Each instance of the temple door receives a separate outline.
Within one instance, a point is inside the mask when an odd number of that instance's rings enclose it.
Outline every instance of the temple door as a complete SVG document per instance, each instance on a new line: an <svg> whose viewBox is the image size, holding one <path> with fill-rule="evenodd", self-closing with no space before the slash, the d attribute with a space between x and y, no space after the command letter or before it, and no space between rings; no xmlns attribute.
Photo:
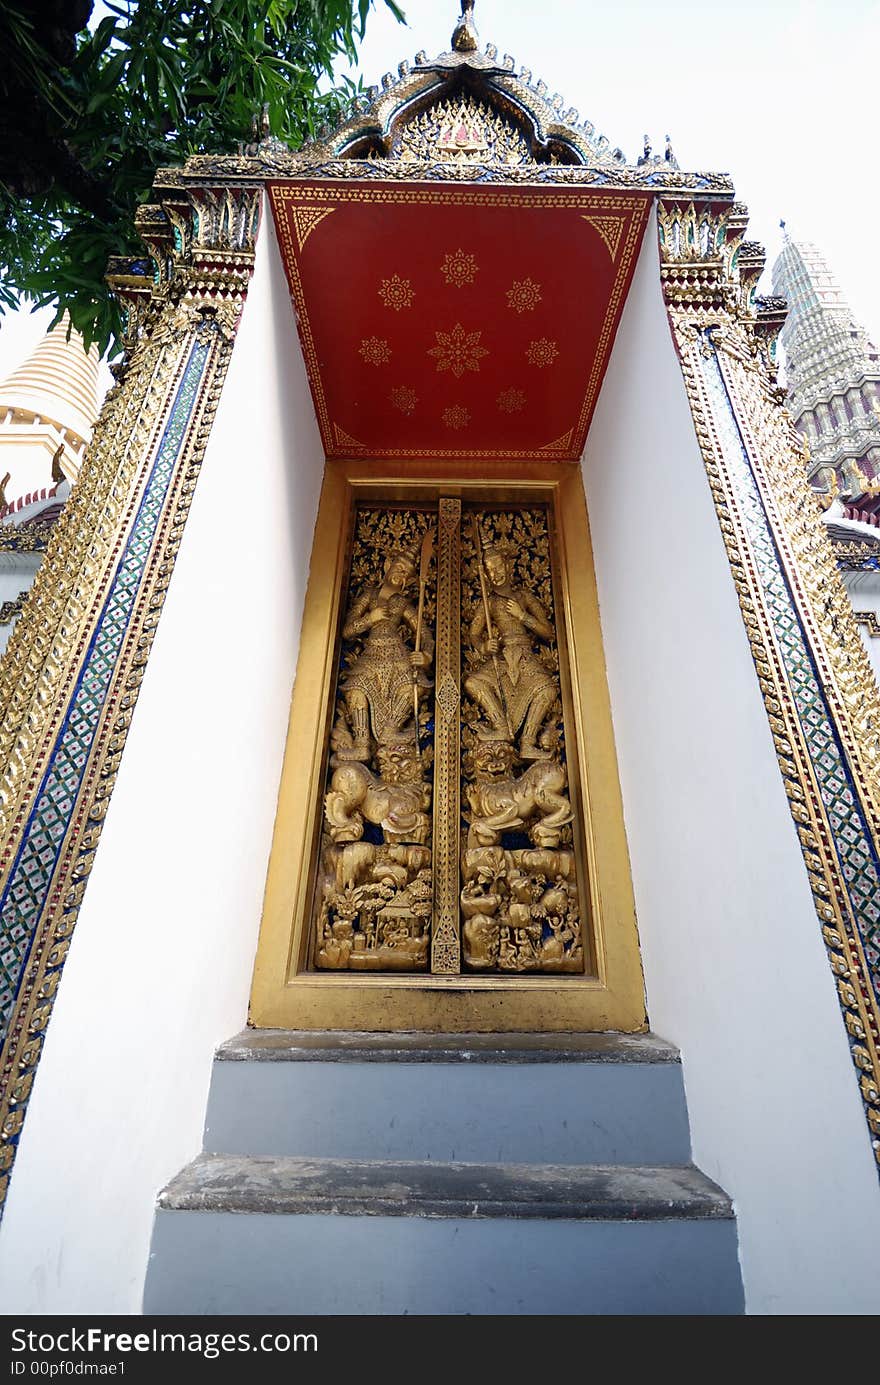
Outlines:
<svg viewBox="0 0 880 1385"><path fill-rule="evenodd" d="M562 467L492 485L403 480L383 493L340 473L338 505L324 497L326 544L319 519L310 590L314 620L307 613L254 992L253 1023L290 1027L427 1028L642 1028L644 1008L631 898L613 756L583 495L577 470ZM331 530L341 511L349 516L334 568L330 568Z"/></svg>

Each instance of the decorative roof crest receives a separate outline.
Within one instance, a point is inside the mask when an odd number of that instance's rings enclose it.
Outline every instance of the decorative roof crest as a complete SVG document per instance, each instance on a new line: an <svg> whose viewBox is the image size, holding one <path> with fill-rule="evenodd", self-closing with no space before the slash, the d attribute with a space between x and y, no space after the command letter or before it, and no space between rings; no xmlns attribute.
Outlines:
<svg viewBox="0 0 880 1385"><path fill-rule="evenodd" d="M614 188L641 187L679 196L705 192L728 202L733 194L727 175L681 172L668 138L664 155L645 154L632 164L556 93L523 66L517 75L514 58L489 42L480 52L474 20L474 0L461 0L461 13L453 31L450 49L429 60L423 51L416 54L413 66L402 60L396 78L392 73L354 98L348 117L337 127L295 151L284 151L269 138L244 147L237 156L194 156L181 170L161 170L156 187L171 187L233 178L256 182L273 177L314 177L579 184Z"/></svg>

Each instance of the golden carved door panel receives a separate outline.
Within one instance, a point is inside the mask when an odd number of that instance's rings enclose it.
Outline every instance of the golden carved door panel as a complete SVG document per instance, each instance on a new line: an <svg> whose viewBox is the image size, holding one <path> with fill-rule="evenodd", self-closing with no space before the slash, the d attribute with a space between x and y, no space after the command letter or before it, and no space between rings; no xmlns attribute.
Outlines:
<svg viewBox="0 0 880 1385"><path fill-rule="evenodd" d="M509 973L584 973L585 946L566 749L563 685L569 686L563 634L557 627L552 533L547 505L494 506L441 496L436 505L417 510L364 504L356 509L350 574L343 615L314 904L313 965L321 970Z"/></svg>
<svg viewBox="0 0 880 1385"><path fill-rule="evenodd" d="M290 1027L416 1028L466 1030L642 1028L646 1019L580 473L573 467L514 468L497 482L427 470L389 480L378 468L329 463L317 527L292 715L253 991L252 1023Z"/></svg>
<svg viewBox="0 0 880 1385"><path fill-rule="evenodd" d="M430 704L436 620L436 582L433 561L437 513L427 509L378 509L369 504L356 510L348 594L343 613L318 862L312 909L314 934L310 946L315 967L328 970L426 971L433 928L433 849L431 814L434 776L434 751Z"/></svg>

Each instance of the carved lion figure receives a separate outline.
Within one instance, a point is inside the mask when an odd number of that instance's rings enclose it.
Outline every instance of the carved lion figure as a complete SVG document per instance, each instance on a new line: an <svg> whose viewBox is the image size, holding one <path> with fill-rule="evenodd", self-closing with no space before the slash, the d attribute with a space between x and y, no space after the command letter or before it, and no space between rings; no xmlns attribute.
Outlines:
<svg viewBox="0 0 880 1385"><path fill-rule="evenodd" d="M569 801L563 792L566 781L565 769L555 761L539 761L530 765L518 779L480 780L466 788L472 815L467 847L492 846L500 842L502 834L528 826L528 835L538 848L558 847L561 828L572 820L573 814Z"/></svg>
<svg viewBox="0 0 880 1385"><path fill-rule="evenodd" d="M430 785L423 783L388 784L379 779L362 763L354 761L337 765L332 776L329 790L325 796L324 811L333 843L358 842L363 836L365 821L381 827L387 842L425 844L429 834Z"/></svg>

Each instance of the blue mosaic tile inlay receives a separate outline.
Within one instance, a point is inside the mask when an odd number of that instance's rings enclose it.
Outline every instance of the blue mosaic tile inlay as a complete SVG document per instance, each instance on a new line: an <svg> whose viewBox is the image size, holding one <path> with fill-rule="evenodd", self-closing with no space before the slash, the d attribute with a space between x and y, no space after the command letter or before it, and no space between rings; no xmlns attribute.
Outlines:
<svg viewBox="0 0 880 1385"><path fill-rule="evenodd" d="M109 686L116 666L183 441L192 414L209 353L209 344L197 342L191 350L159 444L147 486L111 585L34 807L27 823L23 840L0 903L0 1041L5 1036L20 983L76 799Z"/></svg>

